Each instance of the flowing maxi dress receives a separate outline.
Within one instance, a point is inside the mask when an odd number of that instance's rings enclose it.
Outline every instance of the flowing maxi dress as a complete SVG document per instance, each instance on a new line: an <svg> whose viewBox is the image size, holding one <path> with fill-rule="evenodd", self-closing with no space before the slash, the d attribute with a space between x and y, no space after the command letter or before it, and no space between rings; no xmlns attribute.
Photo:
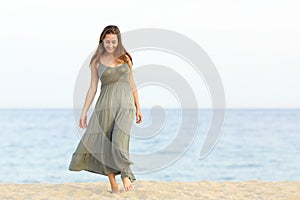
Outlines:
<svg viewBox="0 0 300 200"><path fill-rule="evenodd" d="M134 83L132 71L127 63L124 63L116 67L108 67L99 62L98 69L98 75L101 82L101 90L94 109L86 128L76 149L72 156L69 166L69 171L79 171L83 170L104 175L112 172L121 175L121 177L128 177L131 182L134 182L136 179L130 167L131 164L135 164L130 160L129 152L130 132L135 116L136 109L133 96L133 88L132 86Z"/></svg>

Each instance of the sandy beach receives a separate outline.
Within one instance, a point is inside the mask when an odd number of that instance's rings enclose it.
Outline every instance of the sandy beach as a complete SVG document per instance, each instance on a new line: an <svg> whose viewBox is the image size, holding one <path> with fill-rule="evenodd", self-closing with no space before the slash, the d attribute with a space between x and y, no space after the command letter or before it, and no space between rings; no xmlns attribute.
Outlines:
<svg viewBox="0 0 300 200"><path fill-rule="evenodd" d="M296 200L300 199L300 181L291 181L269 182L254 180L249 181L236 182L226 181L219 182L211 181L185 182L136 181L134 184L135 190L127 192L123 190L122 183L118 183L122 194L111 194L110 189L109 182L98 182L74 183L54 184L44 183L24 184L2 183L0 185L0 199L73 199L71 200L88 199L116 199L204 199L208 200L215 199L237 199L241 200L246 199L274 199L278 200L282 199L289 200Z"/></svg>

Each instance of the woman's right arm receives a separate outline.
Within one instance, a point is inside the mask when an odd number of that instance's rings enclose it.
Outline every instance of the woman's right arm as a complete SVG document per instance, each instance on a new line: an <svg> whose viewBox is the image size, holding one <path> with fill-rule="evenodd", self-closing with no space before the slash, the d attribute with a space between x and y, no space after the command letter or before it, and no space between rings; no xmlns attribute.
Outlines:
<svg viewBox="0 0 300 200"><path fill-rule="evenodd" d="M85 102L83 107L79 124L80 128L86 128L87 124L87 113L91 104L93 101L97 91L99 76L98 78L98 73L96 64L92 64L90 68L91 70L91 79L90 86L87 92Z"/></svg>

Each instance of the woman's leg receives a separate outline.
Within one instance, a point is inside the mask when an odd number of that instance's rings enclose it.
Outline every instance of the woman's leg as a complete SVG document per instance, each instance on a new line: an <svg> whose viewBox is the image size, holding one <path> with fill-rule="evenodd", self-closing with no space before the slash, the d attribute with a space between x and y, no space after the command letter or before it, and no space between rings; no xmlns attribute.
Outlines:
<svg viewBox="0 0 300 200"><path fill-rule="evenodd" d="M116 168L121 171L122 172L120 172L125 191L129 191L134 189L133 185L132 184L136 179L134 175L131 170L130 165L134 163L129 159L129 144L130 138L129 134L119 129L114 129L112 136L113 151L112 151L115 164L116 164Z"/></svg>
<svg viewBox="0 0 300 200"><path fill-rule="evenodd" d="M120 193L118 187L118 185L115 178L115 174L113 173L109 173L108 175L111 187L112 193L113 194L118 194Z"/></svg>
<svg viewBox="0 0 300 200"><path fill-rule="evenodd" d="M112 133L112 152L115 164L116 164L116 169L120 170L122 172L120 172L125 191L129 191L134 189L132 184L136 179L130 168L130 165L134 163L129 159L129 151L130 133L133 122L135 115L135 114L134 110L130 109L126 111L125 110L121 110L117 113L115 122Z"/></svg>

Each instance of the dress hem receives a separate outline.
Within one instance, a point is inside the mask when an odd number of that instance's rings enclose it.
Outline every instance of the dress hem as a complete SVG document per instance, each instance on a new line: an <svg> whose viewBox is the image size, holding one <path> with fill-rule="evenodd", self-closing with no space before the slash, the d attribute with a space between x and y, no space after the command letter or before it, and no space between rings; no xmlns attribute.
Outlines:
<svg viewBox="0 0 300 200"><path fill-rule="evenodd" d="M91 153L79 153L81 154L74 153L70 164L68 168L69 171L85 171L94 173L102 175L108 176L108 173L115 173L116 175L120 175L123 177L128 177L131 182L133 183L136 179L132 172L131 171L125 172L123 172L119 170L114 170L112 167L111 170L110 170L106 168L111 168L104 165L102 163L95 158L93 157ZM96 169L95 169L94 165L89 164L89 163L93 163L97 162L101 163L99 166L99 169L102 165L103 169L104 170ZM79 163L79 167L75 162L76 160L78 161L77 163ZM76 159L77 156L79 156L79 159ZM83 159L86 162L82 162Z"/></svg>

